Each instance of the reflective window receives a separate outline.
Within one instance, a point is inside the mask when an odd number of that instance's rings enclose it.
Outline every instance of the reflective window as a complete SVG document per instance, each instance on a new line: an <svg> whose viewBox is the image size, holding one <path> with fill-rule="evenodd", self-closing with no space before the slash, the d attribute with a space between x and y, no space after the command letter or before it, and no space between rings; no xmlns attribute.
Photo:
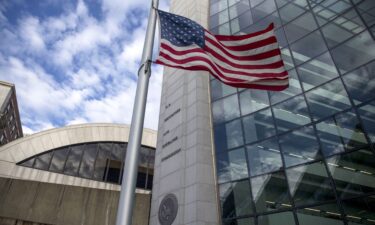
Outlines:
<svg viewBox="0 0 375 225"><path fill-rule="evenodd" d="M215 127L215 148L217 152L220 152L243 145L243 139L241 125L241 120L237 120L224 124L216 126Z"/></svg>
<svg viewBox="0 0 375 225"><path fill-rule="evenodd" d="M312 204L326 201L335 199L334 193L332 188L330 180L323 162L316 162L308 165L291 168L286 170L291 194L294 199L294 201L297 206L300 205Z"/></svg>
<svg viewBox="0 0 375 225"><path fill-rule="evenodd" d="M281 55L284 62L284 65L286 70L290 70L290 69L294 68L294 65L290 51L290 49L288 48L283 48L281 51Z"/></svg>
<svg viewBox="0 0 375 225"><path fill-rule="evenodd" d="M49 151L17 163L19 165L74 176L113 183L122 184L120 179L124 164L123 162L125 158L126 143L106 142L97 142L95 143L84 143L71 146L67 146ZM152 189L153 171L155 152L152 148L141 146L140 150L137 186L139 188ZM245 162L243 170L247 178L247 166ZM243 154L241 158L244 162L246 157ZM239 159L234 160L234 162L238 163Z"/></svg>
<svg viewBox="0 0 375 225"><path fill-rule="evenodd" d="M238 219L228 220L224 220L223 223L225 225L255 225L254 219L252 218L246 218L244 219Z"/></svg>
<svg viewBox="0 0 375 225"><path fill-rule="evenodd" d="M249 169L251 176L253 176L265 173L274 171L279 170L283 167L282 162L280 151L278 145L277 139L273 138L253 145L247 146L247 152L249 165Z"/></svg>
<svg viewBox="0 0 375 225"><path fill-rule="evenodd" d="M313 11L318 21L318 22L321 26L334 19L340 14L350 8L351 6L350 0L318 0L320 1L313 0L309 0L314 8L313 7Z"/></svg>
<svg viewBox="0 0 375 225"><path fill-rule="evenodd" d="M365 28L358 15L354 9L338 17L330 23L323 27L322 31L327 41L327 43L329 47L333 47L342 42L363 31Z"/></svg>
<svg viewBox="0 0 375 225"><path fill-rule="evenodd" d="M297 41L293 44L291 46L291 50L296 63L296 64L300 64L311 59L324 52L328 49L327 48L319 31L316 31L312 33Z"/></svg>
<svg viewBox="0 0 375 225"><path fill-rule="evenodd" d="M287 167L303 163L317 159L321 157L319 150L319 145L318 143L312 127L305 127L303 128L281 136L279 140L282 150L283 156L285 160L285 164Z"/></svg>
<svg viewBox="0 0 375 225"><path fill-rule="evenodd" d="M375 24L375 5L373 0L366 0L362 2L362 3L358 5L358 9L362 16L365 21L365 22L369 27Z"/></svg>
<svg viewBox="0 0 375 225"><path fill-rule="evenodd" d="M251 0L250 2L253 8L252 9L252 10L254 21L255 22L267 16L272 13L276 10L276 6L274 0L263 0L257 5L255 5Z"/></svg>
<svg viewBox="0 0 375 225"><path fill-rule="evenodd" d="M229 9L229 14L231 19L235 18L247 11L250 13L250 10L249 1L245 0L241 0L236 4L232 5ZM246 26L248 25L250 20L248 21ZM251 16L250 14L250 18L251 20Z"/></svg>
<svg viewBox="0 0 375 225"><path fill-rule="evenodd" d="M217 101L212 104L212 111L214 119L214 123L220 123L231 120L231 119L236 118L240 116L240 113L238 101L238 97L237 95L234 95L221 99Z"/></svg>
<svg viewBox="0 0 375 225"><path fill-rule="evenodd" d="M231 26L231 30L232 34L234 34L238 32L246 27L250 24L252 23L251 11L247 11L235 19L234 19L230 22Z"/></svg>
<svg viewBox="0 0 375 225"><path fill-rule="evenodd" d="M87 178L91 178L93 174L94 164L97 152L97 144L88 144L85 146L85 150L82 157L82 160L79 172L79 176L81 176Z"/></svg>
<svg viewBox="0 0 375 225"><path fill-rule="evenodd" d="M225 9L227 9L228 6L227 1L217 1L216 3L212 4L211 3L210 10L210 14L212 18L212 15L217 13Z"/></svg>
<svg viewBox="0 0 375 225"><path fill-rule="evenodd" d="M258 225L292 225L296 224L292 212L284 212L280 213L277 213L261 216L258 217Z"/></svg>
<svg viewBox="0 0 375 225"><path fill-rule="evenodd" d="M246 143L249 143L275 135L275 129L272 116L271 110L268 108L269 109L262 110L245 117L243 117L243 122L245 135Z"/></svg>
<svg viewBox="0 0 375 225"><path fill-rule="evenodd" d="M291 205L289 197L288 192L287 182L285 177L284 172L276 172L276 173L259 176L251 179L251 184L253 197L255 204L257 213L261 212L272 211L281 209L286 208L291 208Z"/></svg>
<svg viewBox="0 0 375 225"><path fill-rule="evenodd" d="M289 23L284 27L286 36L289 41L289 43L291 43L297 40L318 28L313 17L311 13L304 13L304 14L296 19Z"/></svg>
<svg viewBox="0 0 375 225"><path fill-rule="evenodd" d="M217 170L219 183L227 182L228 181L232 180L236 180L248 177L247 165L246 161L245 152L243 148L232 150L231 151L224 153L218 155L216 160L217 166Z"/></svg>
<svg viewBox="0 0 375 225"><path fill-rule="evenodd" d="M373 196L375 195L369 196L347 200L342 201L342 203L346 217L346 219L350 222L347 224L352 225L358 225L362 224L371 225L375 224L375 196Z"/></svg>
<svg viewBox="0 0 375 225"><path fill-rule="evenodd" d="M265 108L269 106L269 101L267 91L257 90L252 89L248 89L240 93L239 98L240 96L241 114L244 115L251 113L260 109Z"/></svg>
<svg viewBox="0 0 375 225"><path fill-rule="evenodd" d="M351 104L348 98L348 96L340 79L336 79L332 81L311 91L307 92L306 96L310 109L313 118L317 120L333 114L351 107Z"/></svg>
<svg viewBox="0 0 375 225"><path fill-rule="evenodd" d="M220 196L222 212L222 218L232 218L237 216L248 215L253 213L251 199L249 182L250 181L247 180L243 181L223 184L219 186L220 192Z"/></svg>
<svg viewBox="0 0 375 225"><path fill-rule="evenodd" d="M372 142L375 142L375 101L370 102L370 103L359 108L359 111L358 109L361 118L363 122L364 129L368 135Z"/></svg>
<svg viewBox="0 0 375 225"><path fill-rule="evenodd" d="M300 224L307 225L323 224L336 225L344 225L340 212L337 205L334 202L333 204L319 205L320 206L311 207L300 209L297 212L298 219Z"/></svg>
<svg viewBox="0 0 375 225"><path fill-rule="evenodd" d="M375 156L370 150L366 149L362 149L351 153L340 155L327 159L327 164L332 176L335 181L337 193L342 198L348 198L375 191Z"/></svg>
<svg viewBox="0 0 375 225"><path fill-rule="evenodd" d="M226 85L225 84L221 82L216 79L212 79L214 80L211 80L211 96L213 100L215 100L219 98L227 96L231 94L236 93L236 91L237 89L230 86Z"/></svg>
<svg viewBox="0 0 375 225"><path fill-rule="evenodd" d="M287 5L279 10L281 21L285 24L289 22L306 12L306 11L305 7L302 6L297 3L303 3L301 4L307 5L306 2L306 0L301 0L303 1L297 1L293 3ZM278 5L283 5L284 3L283 1L278 0L276 1Z"/></svg>
<svg viewBox="0 0 375 225"><path fill-rule="evenodd" d="M64 148L55 150L53 156L49 170L52 171L57 172L61 172L63 171L66 159L69 152L69 148L67 147Z"/></svg>
<svg viewBox="0 0 375 225"><path fill-rule="evenodd" d="M346 86L350 96L351 96L355 104L359 104L368 100L375 98L375 61L374 61L342 77Z"/></svg>
<svg viewBox="0 0 375 225"><path fill-rule="evenodd" d="M344 44L340 45L331 51L334 60L339 70L343 74L360 66L366 63L375 58L375 42L367 31L365 31L344 43Z"/></svg>
<svg viewBox="0 0 375 225"><path fill-rule="evenodd" d="M42 154L35 158L34 167L38 169L47 170L49 167L53 152L51 150L50 152L43 154Z"/></svg>
<svg viewBox="0 0 375 225"><path fill-rule="evenodd" d="M329 80L334 78L338 76L338 73L335 67L331 57L329 53L327 52L323 54L314 59L307 62L297 68L297 70L299 74L303 84L304 90L308 90Z"/></svg>
<svg viewBox="0 0 375 225"><path fill-rule="evenodd" d="M282 91L270 91L270 99L272 104L279 102L294 96L301 93L302 92L298 76L297 75L295 70L290 70L289 72L288 70L289 78L289 87L286 89Z"/></svg>
<svg viewBox="0 0 375 225"><path fill-rule="evenodd" d="M307 106L303 96L298 96L273 106L273 109L275 116L277 128L279 132L283 132L288 130L294 128L304 125L311 122L307 108Z"/></svg>

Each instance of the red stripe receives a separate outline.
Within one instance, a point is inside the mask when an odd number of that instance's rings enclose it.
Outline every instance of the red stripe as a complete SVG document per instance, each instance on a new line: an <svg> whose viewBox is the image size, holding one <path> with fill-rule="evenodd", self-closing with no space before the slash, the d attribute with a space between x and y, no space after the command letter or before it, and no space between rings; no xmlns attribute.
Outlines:
<svg viewBox="0 0 375 225"><path fill-rule="evenodd" d="M273 63L257 65L243 65L232 62L223 57L219 54L216 53L217 57L214 58L216 58L224 63L229 65L235 68L246 69L273 69L278 68L284 65L282 60ZM174 49L170 46L166 44L162 44L162 48L174 54L179 56L188 54L189 53L202 53L206 55L208 54L205 51L200 48L196 48L188 50L180 51L178 51ZM204 49L208 49L208 46L207 48Z"/></svg>
<svg viewBox="0 0 375 225"><path fill-rule="evenodd" d="M243 45L231 46L227 46L220 42L219 41L220 45L221 45L227 49L234 51L244 51L251 50L269 45L276 43L277 43L276 37L275 36L271 36L271 37L264 39L251 43ZM208 39L212 40L207 36L206 35L206 39ZM214 39L213 41L215 41Z"/></svg>
<svg viewBox="0 0 375 225"><path fill-rule="evenodd" d="M213 45L218 48L222 51L227 55L233 58L236 57L255 57L259 55L259 54L248 56L238 56L234 55L231 53L227 51L226 47L225 47L218 42L209 38L206 38L206 41L211 43ZM205 46L207 46L206 44ZM270 51L272 51L271 49Z"/></svg>
<svg viewBox="0 0 375 225"><path fill-rule="evenodd" d="M212 35L214 36L220 41L231 41L242 40L250 38L261 35L265 33L274 29L274 24L272 23L265 29L257 32L251 33L249 34L232 36L228 35ZM208 30L207 32L209 32Z"/></svg>
<svg viewBox="0 0 375 225"><path fill-rule="evenodd" d="M241 61L256 61L261 60L272 57L277 55L281 55L281 52L279 48L262 53L256 55L244 56L236 56L231 54L227 52L227 56L236 60ZM224 57L222 56L214 50L213 50L207 46L205 46L204 49L198 47L187 50L177 51L175 51L176 56L177 55L183 55L189 53L196 52L200 52L204 53L206 51L210 53L214 56L222 61L224 61ZM170 51L174 51L175 50L167 44L163 43L162 42L160 47L166 49Z"/></svg>
<svg viewBox="0 0 375 225"><path fill-rule="evenodd" d="M161 52L158 54L168 60L178 64L182 64L191 62L196 61L203 61L208 63L212 66L214 65L220 69L222 71L226 73L230 73L235 74L247 76L261 78L266 78L275 77L275 78L279 77L283 77L289 74L285 71L284 71L280 73L251 73L240 71L231 70L221 66L220 65L215 63L210 60L200 56L194 56L184 59L176 59L172 57L173 55L166 54L166 53ZM278 61L281 62L280 68L283 64L283 61Z"/></svg>
<svg viewBox="0 0 375 225"><path fill-rule="evenodd" d="M241 75L252 77L261 78L272 78L283 77L287 75L288 75L287 71L284 71L280 73L264 73L258 74L235 71L224 68L217 64L214 64L212 61L205 58L204 57L196 56L185 59L183 59L179 60L174 58L170 55L160 52L159 55L164 57L166 59L174 63L183 65L184 64L195 61L203 61L209 64L215 71L215 72L220 73L221 76L227 79L232 78L223 74L222 71L226 73L229 73ZM219 66L219 69L215 68ZM265 80L263 79L257 79L260 80Z"/></svg>
<svg viewBox="0 0 375 225"><path fill-rule="evenodd" d="M236 83L229 83L224 81L218 76L213 73L206 67L202 66L193 66L187 67L171 65L161 62L158 59L155 63L166 66L174 68L186 70L186 69L194 71L206 71L208 72L217 79L230 86L240 88L249 88L265 90L276 91L281 91L287 88L288 88L289 85L281 85L277 86L275 85L271 86L255 84L245 83L243 83L243 80L237 80L240 82Z"/></svg>

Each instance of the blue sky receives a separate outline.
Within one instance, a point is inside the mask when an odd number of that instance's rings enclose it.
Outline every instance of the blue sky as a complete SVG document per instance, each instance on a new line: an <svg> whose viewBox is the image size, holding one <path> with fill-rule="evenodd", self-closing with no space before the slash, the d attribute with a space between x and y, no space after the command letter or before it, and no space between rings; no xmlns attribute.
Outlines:
<svg viewBox="0 0 375 225"><path fill-rule="evenodd" d="M91 122L99 122L130 123L134 99L139 61L141 57L148 12L151 0L81 0L77 1L43 0L0 0L0 79L15 84L24 133L32 133L51 128L75 124ZM145 124L146 128L157 129L160 100L162 76L162 67L153 65L148 95ZM169 2L165 0L159 3L161 9L167 10Z"/></svg>

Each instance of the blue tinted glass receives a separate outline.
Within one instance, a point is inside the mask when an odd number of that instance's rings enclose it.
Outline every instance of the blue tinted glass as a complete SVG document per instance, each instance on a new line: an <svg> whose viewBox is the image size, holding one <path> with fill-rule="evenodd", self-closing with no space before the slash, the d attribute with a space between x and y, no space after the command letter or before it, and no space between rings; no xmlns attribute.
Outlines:
<svg viewBox="0 0 375 225"><path fill-rule="evenodd" d="M212 110L214 121L214 123L221 123L236 118L240 116L240 113L238 101L238 97L237 95L234 95L221 99L217 101L212 104Z"/></svg>
<svg viewBox="0 0 375 225"><path fill-rule="evenodd" d="M375 101L370 102L370 103L359 108L359 111L358 109L361 118L363 122L364 129L371 140L373 142L375 142Z"/></svg>
<svg viewBox="0 0 375 225"><path fill-rule="evenodd" d="M246 143L250 143L259 140L275 135L275 129L271 111L268 107L268 109L262 110L245 117L243 117L243 122L245 135Z"/></svg>

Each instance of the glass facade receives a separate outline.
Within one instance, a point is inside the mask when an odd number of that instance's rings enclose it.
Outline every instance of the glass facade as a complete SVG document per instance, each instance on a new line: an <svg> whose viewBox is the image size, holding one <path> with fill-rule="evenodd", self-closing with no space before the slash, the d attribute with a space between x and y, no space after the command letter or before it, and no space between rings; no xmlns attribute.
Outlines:
<svg viewBox="0 0 375 225"><path fill-rule="evenodd" d="M211 77L211 93L216 159L217 178L221 207L221 216L224 225L248 224L261 225L339 225L375 224L375 30L375 0L210 0L210 29L213 34L238 35L257 31L265 28L272 21L275 25L275 33L279 42L286 68L290 74L289 88L281 92L238 89L226 86Z"/></svg>
<svg viewBox="0 0 375 225"><path fill-rule="evenodd" d="M127 143L111 142L96 142L94 143L88 143L66 146L56 149L34 156L23 161L17 164L19 165L33 168L43 170L94 180L107 182L121 184ZM152 190L153 173L155 154L155 149L143 146L140 149L139 163L137 181L137 188Z"/></svg>

